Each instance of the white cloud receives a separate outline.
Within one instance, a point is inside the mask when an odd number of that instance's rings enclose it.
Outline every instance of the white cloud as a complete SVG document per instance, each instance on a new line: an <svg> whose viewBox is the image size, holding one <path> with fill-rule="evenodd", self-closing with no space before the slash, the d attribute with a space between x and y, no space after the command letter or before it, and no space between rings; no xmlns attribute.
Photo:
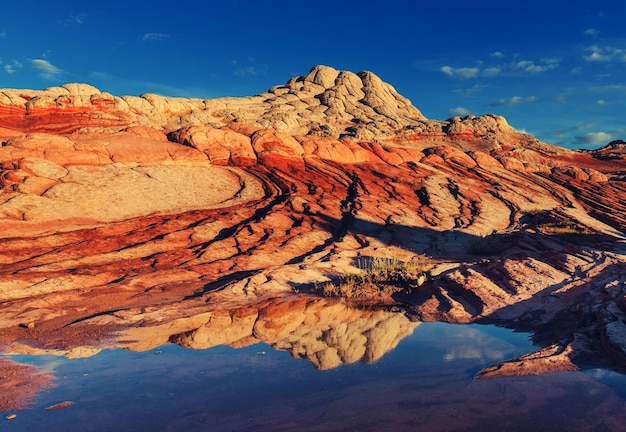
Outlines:
<svg viewBox="0 0 626 432"><path fill-rule="evenodd" d="M19 62L15 60L14 60L9 64L5 64L3 67L6 73L11 74L15 73L18 69L22 68L22 64Z"/></svg>
<svg viewBox="0 0 626 432"><path fill-rule="evenodd" d="M555 57L551 57L547 58L543 58L540 60L546 64L553 64L557 65L561 62L561 58Z"/></svg>
<svg viewBox="0 0 626 432"><path fill-rule="evenodd" d="M147 33L143 35L142 39L143 41L154 40L163 40L169 38L169 34L157 33Z"/></svg>
<svg viewBox="0 0 626 432"><path fill-rule="evenodd" d="M499 75L501 72L501 68L499 67L487 67L489 68L485 68L481 73L482 76L487 77L493 77Z"/></svg>
<svg viewBox="0 0 626 432"><path fill-rule="evenodd" d="M466 97L468 97L478 92L479 92L488 87L489 86L484 84L478 83L476 83L471 87L464 89L456 89L452 90L452 92L461 93Z"/></svg>
<svg viewBox="0 0 626 432"><path fill-rule="evenodd" d="M63 71L46 60L40 59L35 59L31 61L31 67L39 72L41 77L47 79L51 79L63 73Z"/></svg>
<svg viewBox="0 0 626 432"><path fill-rule="evenodd" d="M538 101L538 98L535 96L529 96L525 97L519 96L515 96L508 98L502 98L489 104L489 106L495 107L500 106L512 106L517 105L521 103L533 103Z"/></svg>
<svg viewBox="0 0 626 432"><path fill-rule="evenodd" d="M232 74L239 77L249 77L262 76L266 75L268 69L268 65L264 63L256 65L250 64L242 64L245 63L234 59L228 60L233 69ZM257 60L250 55L246 60L247 63L253 63Z"/></svg>
<svg viewBox="0 0 626 432"><path fill-rule="evenodd" d="M110 74L111 73L98 71L93 71L89 73L89 75L90 79L94 80L103 81L112 81L117 79Z"/></svg>
<svg viewBox="0 0 626 432"><path fill-rule="evenodd" d="M593 28L589 28L584 31L584 34L589 36L596 37L600 34L599 30Z"/></svg>
<svg viewBox="0 0 626 432"><path fill-rule="evenodd" d="M503 74L514 74L519 75L520 73L532 75L549 71L559 67L561 60L560 58L544 58L539 61L525 60L500 64L493 64L483 67L484 61L478 61L474 63L478 66L470 67L463 67L455 68L447 65L440 67L440 71L450 77L458 79L468 79L480 77L494 77ZM489 55L494 58L501 58L505 56L500 52L496 52Z"/></svg>
<svg viewBox="0 0 626 432"><path fill-rule="evenodd" d="M475 67L471 68L453 68L449 66L441 66L440 71L451 77L455 78L464 79L468 79L477 77L479 72L479 68Z"/></svg>
<svg viewBox="0 0 626 432"><path fill-rule="evenodd" d="M590 51L592 53L583 57L587 62L606 62L615 61L626 62L626 50L620 48L610 47L602 47L598 45L594 45L587 48L586 47L586 51Z"/></svg>
<svg viewBox="0 0 626 432"><path fill-rule="evenodd" d="M578 124L568 127L560 129L549 130L543 132L543 135L551 137L552 143L564 145L567 144L571 144L570 136L575 132L576 132L594 127L594 123L589 122L588 123Z"/></svg>
<svg viewBox="0 0 626 432"><path fill-rule="evenodd" d="M243 67L235 69L236 70L232 73L236 76L241 76L239 77L248 76L256 76L258 73L257 69L253 66L246 66L248 67Z"/></svg>
<svg viewBox="0 0 626 432"><path fill-rule="evenodd" d="M561 59L551 58L542 59L542 64L536 64L535 62L528 60L521 60L515 63L511 63L510 66L513 71L528 73L533 74L545 72L557 68Z"/></svg>
<svg viewBox="0 0 626 432"><path fill-rule="evenodd" d="M575 136L575 144L596 144L609 141L612 139L612 135L608 133L604 132L593 132L582 135Z"/></svg>
<svg viewBox="0 0 626 432"><path fill-rule="evenodd" d="M596 104L599 105L605 105L608 103L605 100L601 99L600 99L596 101Z"/></svg>
<svg viewBox="0 0 626 432"><path fill-rule="evenodd" d="M67 23L74 24L83 24L84 22L84 18L88 15L85 13L81 13L77 14L74 14L70 15L70 17L65 20Z"/></svg>
<svg viewBox="0 0 626 432"><path fill-rule="evenodd" d="M622 91L626 91L626 84L621 83L619 84L610 84L602 86L595 86L590 88L589 90L593 92L611 92Z"/></svg>
<svg viewBox="0 0 626 432"><path fill-rule="evenodd" d="M131 94L138 95L148 93L154 93L165 96L177 97L213 99L222 96L218 90L214 93L204 88L187 88L172 86L161 83L148 81L127 79L123 77L114 75L108 72L98 71L91 71L88 76L91 84L98 86L102 86L109 87L113 82L116 86L125 88L126 94Z"/></svg>
<svg viewBox="0 0 626 432"><path fill-rule="evenodd" d="M448 111L449 115L454 116L461 116L463 117L466 116L474 114L468 109L464 107L457 107L453 108Z"/></svg>
<svg viewBox="0 0 626 432"><path fill-rule="evenodd" d="M0 39L4 39L8 36L7 35L6 31L2 31L1 33L0 31Z"/></svg>
<svg viewBox="0 0 626 432"><path fill-rule="evenodd" d="M596 62L600 62L609 61L610 57L604 54L603 53L603 49L598 46L593 46L586 49L592 53L584 57L585 61Z"/></svg>

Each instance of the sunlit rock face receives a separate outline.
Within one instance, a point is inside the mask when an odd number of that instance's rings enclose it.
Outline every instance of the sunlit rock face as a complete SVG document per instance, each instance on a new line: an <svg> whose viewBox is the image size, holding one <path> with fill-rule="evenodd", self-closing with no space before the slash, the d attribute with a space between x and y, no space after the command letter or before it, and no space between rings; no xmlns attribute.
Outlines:
<svg viewBox="0 0 626 432"><path fill-rule="evenodd" d="M395 336L384 342L373 327L353 321L343 327L289 327L291 322L304 322L306 311L292 305L294 316L282 327L258 311L237 318L242 325L253 323L252 332L233 329L218 335L202 330L234 316L201 316L305 290L357 270L358 259L383 256L406 260L427 256L434 268L424 287L397 297L414 319L459 322L491 322L537 331L537 343L544 347L561 346L574 366L615 365L625 357L624 303L626 207L626 150L617 142L595 152L565 150L516 131L500 115L428 120L412 104L371 72L352 73L319 66L257 96L209 100L143 95L138 97L112 96L87 85L73 84L42 90L0 89L0 342L22 342L70 351L73 345L97 345L113 333L147 325L164 327L157 341L164 344L172 334L200 345L266 340L324 367L342 361L376 359L378 350L356 340L381 340L375 346L393 346ZM295 336L323 349L308 351L295 341ZM390 320L391 335L410 330ZM350 350L338 344L343 334L350 335Z"/></svg>

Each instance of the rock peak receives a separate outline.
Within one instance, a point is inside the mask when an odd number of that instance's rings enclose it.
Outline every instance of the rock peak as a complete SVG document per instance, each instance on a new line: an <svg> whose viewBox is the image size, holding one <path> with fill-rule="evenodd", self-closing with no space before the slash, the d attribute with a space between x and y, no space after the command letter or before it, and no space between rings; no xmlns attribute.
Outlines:
<svg viewBox="0 0 626 432"><path fill-rule="evenodd" d="M307 75L303 77L303 81L323 86L325 88L329 88L333 86L336 80L340 73L341 72L329 66L319 65L315 65L310 71Z"/></svg>
<svg viewBox="0 0 626 432"><path fill-rule="evenodd" d="M384 82L372 72L362 71L357 74L347 71L340 71L328 66L318 65L313 67L307 75L294 77L285 84L273 87L263 95L270 108L265 120L271 123L284 121L297 126L295 130L286 132L338 137L349 136L361 139L372 139L396 129L401 129L417 121L426 120L419 110L412 105L410 101L402 96L389 84Z"/></svg>

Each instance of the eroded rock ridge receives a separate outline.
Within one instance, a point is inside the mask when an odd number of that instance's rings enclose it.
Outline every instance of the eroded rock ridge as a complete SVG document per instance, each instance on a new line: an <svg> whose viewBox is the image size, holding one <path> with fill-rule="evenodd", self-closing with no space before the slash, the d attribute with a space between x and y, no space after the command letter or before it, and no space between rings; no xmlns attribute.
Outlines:
<svg viewBox="0 0 626 432"><path fill-rule="evenodd" d="M443 121L428 120L390 86L368 71L357 74L320 66L258 96L212 100L169 98L153 95L117 98L86 85L72 84L41 91L0 90L0 235L0 342L58 350L93 349L135 328L172 329L179 320L285 296L316 298L315 286L358 270L359 259L384 256L407 260L426 257L434 266L428 281L420 288L388 300L386 304L401 303L412 320L493 323L534 332L541 352L483 372L486 376L602 366L622 370L626 356L625 294L626 170L623 148L617 144L595 152L575 152L544 143L514 130L500 116L454 118ZM207 315L191 326L166 334L180 344L209 343L204 330L211 321ZM272 340L277 346L299 352L294 341L288 337Z"/></svg>
<svg viewBox="0 0 626 432"><path fill-rule="evenodd" d="M286 84L274 86L265 93L250 97L205 99L163 97L155 94L144 94L140 96L114 96L85 84L68 84L39 91L31 90L0 89L0 127L30 132L69 133L75 131L118 132L132 126L145 126L159 130L170 130L193 126L208 126L220 128L236 122L264 129L272 129L292 135L309 135L336 138L348 137L359 140L384 139L399 141L415 139L416 136L473 135L496 141L510 134L523 137L510 127L502 117L495 116L455 118L444 121L427 120L410 101L397 93L394 88L371 72L363 71L357 74L347 71L339 71L327 66L316 66L307 75L292 78ZM527 136L522 139L533 140Z"/></svg>

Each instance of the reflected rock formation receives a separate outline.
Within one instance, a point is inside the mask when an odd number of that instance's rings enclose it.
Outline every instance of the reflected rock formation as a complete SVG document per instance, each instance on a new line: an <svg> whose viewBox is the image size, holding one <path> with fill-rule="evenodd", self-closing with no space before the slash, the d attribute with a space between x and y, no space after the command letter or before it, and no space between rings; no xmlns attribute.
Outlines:
<svg viewBox="0 0 626 432"><path fill-rule="evenodd" d="M246 346L261 342L271 345L274 349L288 351L293 357L307 359L318 369L324 370L359 361L371 363L379 359L386 353L395 348L402 339L410 335L419 323L411 322L404 314L380 310L363 310L349 306L344 303L322 299L301 298L293 300L276 300L252 307L218 311L210 314L207 321L199 327L170 337L170 341L183 347L194 349L205 349L220 345L236 347Z"/></svg>

